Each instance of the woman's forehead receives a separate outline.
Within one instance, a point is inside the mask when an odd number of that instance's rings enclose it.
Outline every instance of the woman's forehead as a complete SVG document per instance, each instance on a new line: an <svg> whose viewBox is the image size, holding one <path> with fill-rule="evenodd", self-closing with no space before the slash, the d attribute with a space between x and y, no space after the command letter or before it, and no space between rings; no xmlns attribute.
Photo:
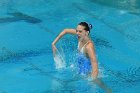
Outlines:
<svg viewBox="0 0 140 93"><path fill-rule="evenodd" d="M84 26L80 25L78 25L77 28L79 30L84 30L86 28Z"/></svg>

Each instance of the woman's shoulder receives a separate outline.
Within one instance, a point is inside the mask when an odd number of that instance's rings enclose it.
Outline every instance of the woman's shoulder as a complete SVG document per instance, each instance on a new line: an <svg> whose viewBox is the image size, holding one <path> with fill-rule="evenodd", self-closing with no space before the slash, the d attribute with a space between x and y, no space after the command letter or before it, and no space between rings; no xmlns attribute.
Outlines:
<svg viewBox="0 0 140 93"><path fill-rule="evenodd" d="M94 45L93 41L89 40L88 44L86 45L86 49L91 48L95 47L94 46Z"/></svg>

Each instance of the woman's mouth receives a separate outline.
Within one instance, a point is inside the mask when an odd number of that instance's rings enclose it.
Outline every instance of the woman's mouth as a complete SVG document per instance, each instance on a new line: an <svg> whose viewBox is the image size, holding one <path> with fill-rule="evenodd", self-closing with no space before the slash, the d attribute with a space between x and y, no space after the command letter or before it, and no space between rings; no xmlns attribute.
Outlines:
<svg viewBox="0 0 140 93"><path fill-rule="evenodd" d="M80 36L78 36L78 39L80 39Z"/></svg>

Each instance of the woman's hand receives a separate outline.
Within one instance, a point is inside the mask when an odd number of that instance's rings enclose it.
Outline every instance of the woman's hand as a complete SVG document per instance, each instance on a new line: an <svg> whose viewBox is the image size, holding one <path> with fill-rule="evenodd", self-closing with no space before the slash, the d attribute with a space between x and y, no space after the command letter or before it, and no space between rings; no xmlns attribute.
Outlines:
<svg viewBox="0 0 140 93"><path fill-rule="evenodd" d="M98 74L98 70L94 71L93 70L91 76L93 79L97 79Z"/></svg>
<svg viewBox="0 0 140 93"><path fill-rule="evenodd" d="M52 45L53 55L55 56L57 49L54 43L52 43Z"/></svg>

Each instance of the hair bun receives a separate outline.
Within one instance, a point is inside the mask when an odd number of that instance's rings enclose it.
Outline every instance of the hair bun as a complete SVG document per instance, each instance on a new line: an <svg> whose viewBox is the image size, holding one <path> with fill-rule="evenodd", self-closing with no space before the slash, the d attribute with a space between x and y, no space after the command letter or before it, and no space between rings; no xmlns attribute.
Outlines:
<svg viewBox="0 0 140 93"><path fill-rule="evenodd" d="M92 24L89 24L89 28L92 29Z"/></svg>

